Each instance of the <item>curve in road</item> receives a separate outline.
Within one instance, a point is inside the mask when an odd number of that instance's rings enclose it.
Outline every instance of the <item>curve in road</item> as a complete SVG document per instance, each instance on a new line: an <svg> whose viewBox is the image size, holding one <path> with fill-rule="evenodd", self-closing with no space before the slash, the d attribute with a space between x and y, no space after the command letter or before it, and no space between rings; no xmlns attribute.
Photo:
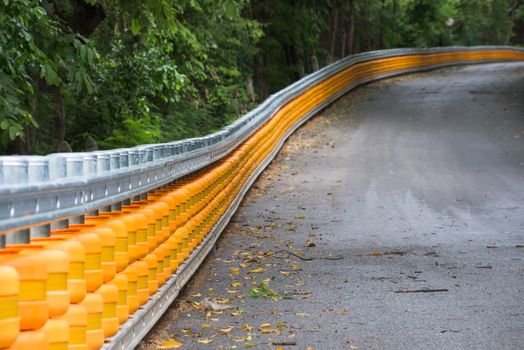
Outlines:
<svg viewBox="0 0 524 350"><path fill-rule="evenodd" d="M219 243L216 254L207 260L179 300L139 347L146 350L175 337L187 349L222 348L355 349L523 349L524 342L524 63L511 63L459 67L399 78L371 84L347 95L302 128L288 142L281 153L259 180ZM208 308L219 305L235 308L214 312Z"/></svg>

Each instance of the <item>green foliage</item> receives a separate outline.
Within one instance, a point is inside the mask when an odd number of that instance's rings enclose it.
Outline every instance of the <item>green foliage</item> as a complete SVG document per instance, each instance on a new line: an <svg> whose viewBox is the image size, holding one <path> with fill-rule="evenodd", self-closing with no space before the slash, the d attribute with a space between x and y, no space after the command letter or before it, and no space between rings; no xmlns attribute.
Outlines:
<svg viewBox="0 0 524 350"><path fill-rule="evenodd" d="M2 9L0 16L0 82L0 144L4 145L18 137L23 138L28 127L34 127L38 125L34 115L38 85L43 85L61 87L65 80L78 91L93 92L93 85L89 76L89 69L95 65L96 54L93 48L80 36L72 33L64 32L61 23L47 13L45 2L37 0L1 0Z"/></svg>
<svg viewBox="0 0 524 350"><path fill-rule="evenodd" d="M247 295L248 297L256 299L271 299L275 300L286 299L293 299L293 297L289 295L279 293L270 288L268 283L264 282L261 282L257 287L250 290Z"/></svg>

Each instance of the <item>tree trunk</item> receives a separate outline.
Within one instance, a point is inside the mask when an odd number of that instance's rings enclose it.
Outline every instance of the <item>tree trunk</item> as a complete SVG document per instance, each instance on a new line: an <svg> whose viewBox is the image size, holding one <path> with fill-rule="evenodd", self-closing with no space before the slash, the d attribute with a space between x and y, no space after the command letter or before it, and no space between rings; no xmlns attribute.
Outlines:
<svg viewBox="0 0 524 350"><path fill-rule="evenodd" d="M339 11L338 8L334 8L331 13L330 40L330 44L328 58L328 63L332 63L333 62L335 58L336 38L338 26L338 15Z"/></svg>
<svg viewBox="0 0 524 350"><path fill-rule="evenodd" d="M384 14L386 9L385 8L385 0L382 0L381 7L379 23L379 45L378 49L384 49L385 47L385 40L384 35L385 37L384 30Z"/></svg>
<svg viewBox="0 0 524 350"><path fill-rule="evenodd" d="M351 4L349 20L348 39L347 37L348 43L347 42L348 49L348 53L349 55L353 54L354 50L354 38L355 18L355 1L353 0Z"/></svg>
<svg viewBox="0 0 524 350"><path fill-rule="evenodd" d="M255 60L255 77L256 85L260 100L261 99L262 100L267 97L268 92L264 75L264 59L261 53L260 53L256 55Z"/></svg>
<svg viewBox="0 0 524 350"><path fill-rule="evenodd" d="M512 4L508 10L508 20L505 38L504 41L504 45L509 45L510 43L513 32L513 27L515 23L515 18L519 9L520 6L518 1L517 1Z"/></svg>
<svg viewBox="0 0 524 350"><path fill-rule="evenodd" d="M61 89L55 86L51 86L48 90L51 95L51 99L54 106L56 110L54 119L55 135L55 144L56 144L55 148L65 140L65 112L63 100L61 93Z"/></svg>

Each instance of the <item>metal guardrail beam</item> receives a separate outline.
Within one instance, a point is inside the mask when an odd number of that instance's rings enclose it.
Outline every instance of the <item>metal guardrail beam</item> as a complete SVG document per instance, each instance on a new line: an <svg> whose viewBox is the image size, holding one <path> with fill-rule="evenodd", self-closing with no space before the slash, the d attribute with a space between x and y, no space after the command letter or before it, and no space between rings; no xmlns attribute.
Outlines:
<svg viewBox="0 0 524 350"><path fill-rule="evenodd" d="M324 68L302 79L271 96L256 108L216 133L202 137L161 144L143 145L131 148L83 153L59 153L46 156L0 156L0 232L4 233L83 214L144 193L206 166L225 156L268 120L283 106L289 101L316 84L353 65L381 58L463 51L496 50L524 51L513 47L483 47L453 47L429 49L398 49L377 51L350 56Z"/></svg>

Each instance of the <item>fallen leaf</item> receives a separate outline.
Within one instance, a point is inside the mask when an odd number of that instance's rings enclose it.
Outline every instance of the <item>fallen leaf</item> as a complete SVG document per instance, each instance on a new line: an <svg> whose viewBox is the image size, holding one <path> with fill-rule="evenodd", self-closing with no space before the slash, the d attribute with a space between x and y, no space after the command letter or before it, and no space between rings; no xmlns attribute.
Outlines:
<svg viewBox="0 0 524 350"><path fill-rule="evenodd" d="M342 310L344 311L340 311L335 314L339 316L346 315L347 315L349 311L350 310Z"/></svg>
<svg viewBox="0 0 524 350"><path fill-rule="evenodd" d="M265 271L265 270L261 268L257 268L252 270L251 269L250 273L261 273Z"/></svg>
<svg viewBox="0 0 524 350"><path fill-rule="evenodd" d="M206 339L201 339L197 340L198 343L207 344L211 343L212 341L213 343L213 339L209 339L205 338Z"/></svg>
<svg viewBox="0 0 524 350"><path fill-rule="evenodd" d="M233 282L232 284L231 282L231 287L240 287L245 285L244 283L240 282Z"/></svg>
<svg viewBox="0 0 524 350"><path fill-rule="evenodd" d="M201 327L205 329L211 328L211 325L207 324L202 324Z"/></svg>
<svg viewBox="0 0 524 350"><path fill-rule="evenodd" d="M311 314L302 312L298 312L300 313L296 313L295 315L301 317L307 317L311 316Z"/></svg>
<svg viewBox="0 0 524 350"><path fill-rule="evenodd" d="M246 324L240 328L243 330L247 331L251 331L255 328L247 324Z"/></svg>
<svg viewBox="0 0 524 350"><path fill-rule="evenodd" d="M223 334L227 334L231 332L234 328L233 326L228 326L230 327L218 329L219 332Z"/></svg>
<svg viewBox="0 0 524 350"><path fill-rule="evenodd" d="M288 271L280 271L281 274L285 276L289 276L290 274L290 272Z"/></svg>
<svg viewBox="0 0 524 350"><path fill-rule="evenodd" d="M305 219L305 216L303 215L298 215L294 217L297 219Z"/></svg>
<svg viewBox="0 0 524 350"><path fill-rule="evenodd" d="M175 340L170 340L162 343L158 346L157 345L157 349L174 349L179 348L183 346L183 344Z"/></svg>
<svg viewBox="0 0 524 350"><path fill-rule="evenodd" d="M235 275L239 275L240 273L239 268L230 268L230 274Z"/></svg>
<svg viewBox="0 0 524 350"><path fill-rule="evenodd" d="M218 305L220 304L224 304L230 301L228 300L230 299L215 299L215 303L207 298L204 298L200 303L203 308L206 309L210 309L214 311L219 311L231 309L235 308L234 306L226 305Z"/></svg>
<svg viewBox="0 0 524 350"><path fill-rule="evenodd" d="M301 267L300 265L296 263L292 263L291 266L291 267L293 270L297 270L301 268Z"/></svg>

